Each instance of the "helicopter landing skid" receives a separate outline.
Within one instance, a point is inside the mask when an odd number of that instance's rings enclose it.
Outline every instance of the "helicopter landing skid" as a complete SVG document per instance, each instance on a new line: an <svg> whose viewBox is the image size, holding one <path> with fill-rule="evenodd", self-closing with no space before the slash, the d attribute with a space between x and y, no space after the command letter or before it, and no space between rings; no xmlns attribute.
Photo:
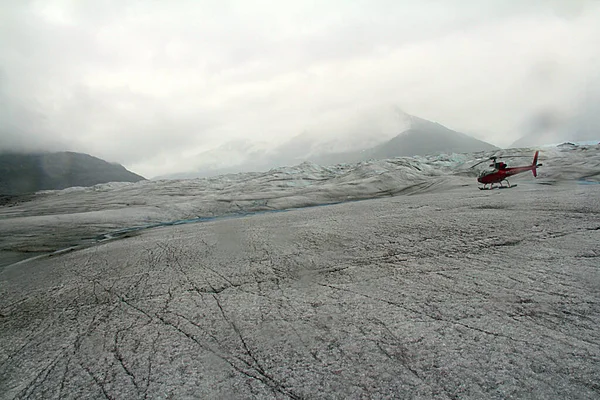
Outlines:
<svg viewBox="0 0 600 400"><path fill-rule="evenodd" d="M517 186L517 184L512 184L509 186L505 186L501 185L497 186L492 186L486 187L488 186L479 187L480 190L485 190L502 189L506 189L513 188Z"/></svg>

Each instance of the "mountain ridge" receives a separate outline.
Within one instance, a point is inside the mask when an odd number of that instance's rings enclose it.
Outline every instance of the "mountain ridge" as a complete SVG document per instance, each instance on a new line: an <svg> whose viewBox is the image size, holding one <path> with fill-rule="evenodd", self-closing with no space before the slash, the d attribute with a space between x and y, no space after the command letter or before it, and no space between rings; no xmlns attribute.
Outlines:
<svg viewBox="0 0 600 400"><path fill-rule="evenodd" d="M102 183L115 182L137 182L146 178L128 170L118 163L111 163L88 154L65 151L61 152L37 152L29 153L7 152L0 152L0 195L18 195L32 193L41 190L58 190L76 186L91 186Z"/></svg>
<svg viewBox="0 0 600 400"><path fill-rule="evenodd" d="M590 99L590 103L585 104L576 114L565 116L555 112L547 111L532 116L526 123L526 133L509 146L513 148L530 147L535 146L556 144L566 142L600 142L600 97Z"/></svg>
<svg viewBox="0 0 600 400"><path fill-rule="evenodd" d="M317 138L310 135L306 132L297 135L273 149L259 152L253 150L252 156L243 156L247 161L217 168L198 168L194 171L183 172L162 176L154 179L181 179L213 176L224 174L266 170L280 166L300 164L306 160L323 166L364 161L371 159L384 159L404 156L427 155L442 153L466 153L479 151L498 150L496 146L448 128L441 124L410 115L394 108L392 114L401 121L410 121L407 125L401 124L403 131L388 139L389 135L382 141L370 147L341 152L329 151L325 148L318 148ZM336 142L330 138L329 141L320 141L326 144ZM215 152L222 151L222 145ZM337 140L343 140L343 136Z"/></svg>
<svg viewBox="0 0 600 400"><path fill-rule="evenodd" d="M418 117L411 116L411 126L406 130L383 143L361 151L342 154L335 156L336 161L347 159L351 162L365 161L369 159L381 159L405 156L426 155L445 153L466 153L480 151L497 150L497 147L486 142L474 138L463 133L452 130L436 122L429 121ZM321 157L313 161L319 163L327 162L327 157Z"/></svg>

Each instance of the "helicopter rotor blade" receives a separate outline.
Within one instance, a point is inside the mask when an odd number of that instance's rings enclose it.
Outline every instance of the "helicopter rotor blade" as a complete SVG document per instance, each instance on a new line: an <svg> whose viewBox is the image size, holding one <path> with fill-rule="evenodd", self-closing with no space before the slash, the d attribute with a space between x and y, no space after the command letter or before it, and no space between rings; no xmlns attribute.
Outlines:
<svg viewBox="0 0 600 400"><path fill-rule="evenodd" d="M492 156L482 160L478 162L469 168L473 168L485 162L490 161L490 160L494 162L498 159L522 158L531 158L531 156L529 155L499 155L495 156Z"/></svg>
<svg viewBox="0 0 600 400"><path fill-rule="evenodd" d="M473 168L485 162L489 162L490 160L494 160L495 158L496 157L492 158L485 159L477 163L470 167L471 168Z"/></svg>
<svg viewBox="0 0 600 400"><path fill-rule="evenodd" d="M493 156L486 158L478 162L469 168L473 168L485 162L487 162L491 161L495 162L497 158L500 158L497 156Z"/></svg>

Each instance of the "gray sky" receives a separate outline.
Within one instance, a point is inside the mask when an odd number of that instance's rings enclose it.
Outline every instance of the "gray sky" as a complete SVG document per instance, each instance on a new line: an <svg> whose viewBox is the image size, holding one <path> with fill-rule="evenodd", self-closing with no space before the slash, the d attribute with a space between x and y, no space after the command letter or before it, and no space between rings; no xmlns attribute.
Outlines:
<svg viewBox="0 0 600 400"><path fill-rule="evenodd" d="M600 0L440 0L220 1L184 0L164 1L2 0L0 10L0 149L38 149L82 151L118 163L148 177L186 169L179 160L237 138L278 143L303 131L342 133L350 120L395 105L409 113L435 121L500 146L508 145L521 136L526 120L540 113L574 113L598 87L600 68Z"/></svg>

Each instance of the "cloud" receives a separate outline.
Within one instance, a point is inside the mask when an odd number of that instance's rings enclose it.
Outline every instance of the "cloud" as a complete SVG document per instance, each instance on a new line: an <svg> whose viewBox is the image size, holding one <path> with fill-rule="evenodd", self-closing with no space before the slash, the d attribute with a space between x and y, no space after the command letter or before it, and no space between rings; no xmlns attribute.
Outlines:
<svg viewBox="0 0 600 400"><path fill-rule="evenodd" d="M596 87L589 81L600 69L597 51L600 46L600 5L594 1L565 0L493 1L339 1L318 2L256 1L190 1L165 2L48 0L44 1L7 1L0 19L0 149L65 149L83 151L136 168L136 172L151 176L185 169L182 154L198 153L232 139L243 138L279 143L305 130L325 135L356 134L364 121L395 105L410 113L436 121L501 146L518 139L523 121L549 108L559 113L572 113Z"/></svg>

